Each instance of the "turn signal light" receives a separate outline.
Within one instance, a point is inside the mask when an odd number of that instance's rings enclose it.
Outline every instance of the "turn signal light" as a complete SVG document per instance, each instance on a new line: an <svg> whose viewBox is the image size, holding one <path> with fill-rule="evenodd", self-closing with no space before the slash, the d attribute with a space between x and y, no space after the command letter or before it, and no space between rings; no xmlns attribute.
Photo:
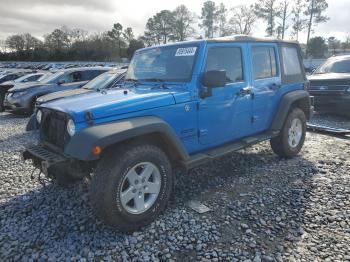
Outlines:
<svg viewBox="0 0 350 262"><path fill-rule="evenodd" d="M94 155L98 155L101 154L102 150L101 147L97 146L95 147L94 147L92 152L93 152Z"/></svg>

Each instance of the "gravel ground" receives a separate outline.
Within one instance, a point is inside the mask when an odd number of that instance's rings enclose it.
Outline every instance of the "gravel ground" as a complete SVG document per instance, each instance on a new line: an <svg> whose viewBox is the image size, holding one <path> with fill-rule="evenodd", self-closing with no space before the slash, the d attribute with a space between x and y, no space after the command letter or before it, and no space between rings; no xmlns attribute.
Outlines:
<svg viewBox="0 0 350 262"><path fill-rule="evenodd" d="M178 181L173 199L165 213L156 221L141 231L128 235L115 232L105 226L92 215L88 193L89 181L84 181L62 188L50 183L45 187L29 177L33 166L21 161L19 152L27 145L35 141L33 134L25 134L24 127L27 119L1 113L0 121L0 261L114 261L172 261L277 261L350 261L350 141L318 134L308 133L306 144L299 156L290 160L283 160L274 155L266 142L228 156L196 169L186 174L178 173ZM212 210L208 213L198 214L187 207L187 200L199 200Z"/></svg>

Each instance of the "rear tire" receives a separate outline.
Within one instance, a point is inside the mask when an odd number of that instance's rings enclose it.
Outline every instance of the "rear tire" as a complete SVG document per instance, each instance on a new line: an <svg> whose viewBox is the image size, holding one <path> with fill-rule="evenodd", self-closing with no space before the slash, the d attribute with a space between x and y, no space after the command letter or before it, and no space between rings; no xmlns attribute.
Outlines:
<svg viewBox="0 0 350 262"><path fill-rule="evenodd" d="M160 213L165 209L171 194L173 181L172 170L168 157L161 149L155 146L146 144L130 144L115 151L106 153L98 165L93 176L91 184L91 199L92 205L97 216L101 218L105 223L120 231L128 232L137 230L155 220Z"/></svg>
<svg viewBox="0 0 350 262"><path fill-rule="evenodd" d="M290 112L279 135L276 137L271 139L270 142L273 151L278 155L285 158L290 158L296 156L300 151L304 143L306 134L306 117L304 112L299 108L293 108Z"/></svg>

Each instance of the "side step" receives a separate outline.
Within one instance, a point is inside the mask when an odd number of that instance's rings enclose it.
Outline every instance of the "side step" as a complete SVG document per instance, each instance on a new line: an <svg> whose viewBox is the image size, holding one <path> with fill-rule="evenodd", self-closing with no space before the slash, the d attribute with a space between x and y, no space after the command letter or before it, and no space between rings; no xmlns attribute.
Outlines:
<svg viewBox="0 0 350 262"><path fill-rule="evenodd" d="M309 129L311 131L323 133L326 133L336 135L350 135L350 130L346 129L333 127L322 125L307 123L307 129Z"/></svg>
<svg viewBox="0 0 350 262"><path fill-rule="evenodd" d="M199 153L192 155L190 159L185 163L187 168L191 169L214 159L231 153L244 148L255 144L269 139L278 135L280 131L270 131L255 136L243 138L243 139L230 143L222 145L204 152Z"/></svg>

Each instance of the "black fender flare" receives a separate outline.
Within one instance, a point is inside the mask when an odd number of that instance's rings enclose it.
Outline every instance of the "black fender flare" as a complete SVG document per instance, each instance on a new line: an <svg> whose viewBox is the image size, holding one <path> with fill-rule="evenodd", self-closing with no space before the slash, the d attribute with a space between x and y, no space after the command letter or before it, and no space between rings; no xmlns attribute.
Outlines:
<svg viewBox="0 0 350 262"><path fill-rule="evenodd" d="M150 134L159 134L166 139L168 144L170 144L172 148L182 161L188 159L189 156L182 143L170 126L160 118L152 116L146 116L144 117L140 117L121 120L115 122L93 126L83 129L71 138L65 147L64 154L83 161L89 161L98 160L99 156L94 155L92 149L98 145L103 150L112 145L134 138Z"/></svg>
<svg viewBox="0 0 350 262"><path fill-rule="evenodd" d="M290 110L293 105L298 104L301 108L306 114L307 119L311 118L312 113L312 109L311 104L310 97L308 92L304 90L296 90L298 91L293 91L285 94L281 100L279 104L277 112L272 122L271 127L270 129L274 131L281 130L284 124L286 117L287 117Z"/></svg>

